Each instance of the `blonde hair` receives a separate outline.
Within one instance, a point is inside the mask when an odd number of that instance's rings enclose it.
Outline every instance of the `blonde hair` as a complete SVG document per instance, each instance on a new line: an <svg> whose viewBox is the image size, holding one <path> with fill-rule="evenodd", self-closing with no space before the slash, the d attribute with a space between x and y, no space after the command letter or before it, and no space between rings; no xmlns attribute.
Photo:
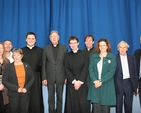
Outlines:
<svg viewBox="0 0 141 113"><path fill-rule="evenodd" d="M4 45L1 41L0 44L1 44L3 48L3 52L2 57L4 59L6 59L6 51L4 47Z"/></svg>
<svg viewBox="0 0 141 113"><path fill-rule="evenodd" d="M19 49L15 48L15 50L14 48L12 52L15 53L19 53L23 58L23 53L22 49ZM13 58L14 53L12 56Z"/></svg>

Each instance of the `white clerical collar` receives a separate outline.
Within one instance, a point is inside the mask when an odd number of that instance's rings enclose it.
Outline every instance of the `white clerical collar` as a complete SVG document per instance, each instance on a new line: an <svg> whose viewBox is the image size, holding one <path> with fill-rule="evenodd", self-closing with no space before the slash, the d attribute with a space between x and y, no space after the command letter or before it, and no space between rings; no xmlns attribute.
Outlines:
<svg viewBox="0 0 141 113"><path fill-rule="evenodd" d="M78 48L75 50L73 50L73 53L78 53L76 52L80 49Z"/></svg>
<svg viewBox="0 0 141 113"><path fill-rule="evenodd" d="M53 47L57 47L59 44L54 45L52 44Z"/></svg>
<svg viewBox="0 0 141 113"><path fill-rule="evenodd" d="M89 48L87 48L87 51L90 51L93 47Z"/></svg>
<svg viewBox="0 0 141 113"><path fill-rule="evenodd" d="M31 46L27 46L29 45L26 46L30 49L31 49L36 45Z"/></svg>

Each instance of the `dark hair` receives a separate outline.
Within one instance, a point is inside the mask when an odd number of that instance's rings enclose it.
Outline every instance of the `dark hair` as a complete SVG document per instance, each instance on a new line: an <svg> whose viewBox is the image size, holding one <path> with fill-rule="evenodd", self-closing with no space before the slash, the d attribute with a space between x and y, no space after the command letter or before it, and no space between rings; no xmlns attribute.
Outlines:
<svg viewBox="0 0 141 113"><path fill-rule="evenodd" d="M106 43L107 47L107 52L110 52L112 50L110 44L110 43L107 39L103 38L102 38L100 39L99 39L96 45L96 51L99 52L100 52L99 45L99 43L103 41L104 42Z"/></svg>
<svg viewBox="0 0 141 113"><path fill-rule="evenodd" d="M90 37L91 37L91 38L94 42L94 37L90 34L89 34L85 36L84 40L85 42L87 38Z"/></svg>
<svg viewBox="0 0 141 113"><path fill-rule="evenodd" d="M12 41L8 39L6 39L6 41L5 39L3 43L7 41L11 42L12 44Z"/></svg>
<svg viewBox="0 0 141 113"><path fill-rule="evenodd" d="M34 35L36 40L36 34L33 32L28 32L26 35L26 39L28 35Z"/></svg>
<svg viewBox="0 0 141 113"><path fill-rule="evenodd" d="M75 36L70 36L68 42L69 44L71 40L77 40L75 41L79 42L79 39Z"/></svg>

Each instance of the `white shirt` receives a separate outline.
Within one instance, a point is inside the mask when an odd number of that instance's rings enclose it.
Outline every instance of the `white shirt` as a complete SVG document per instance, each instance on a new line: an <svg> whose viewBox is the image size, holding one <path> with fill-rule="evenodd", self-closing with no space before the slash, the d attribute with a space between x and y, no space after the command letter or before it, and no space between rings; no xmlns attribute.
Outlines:
<svg viewBox="0 0 141 113"><path fill-rule="evenodd" d="M13 64L14 60L12 56L12 52L10 50L10 54L8 58L11 64L12 62Z"/></svg>
<svg viewBox="0 0 141 113"><path fill-rule="evenodd" d="M121 62L123 75L123 79L125 79L130 78L129 69L127 58L127 55L124 56L120 55Z"/></svg>
<svg viewBox="0 0 141 113"><path fill-rule="evenodd" d="M97 63L98 73L98 79L101 80L101 76L103 63L103 59L102 59Z"/></svg>

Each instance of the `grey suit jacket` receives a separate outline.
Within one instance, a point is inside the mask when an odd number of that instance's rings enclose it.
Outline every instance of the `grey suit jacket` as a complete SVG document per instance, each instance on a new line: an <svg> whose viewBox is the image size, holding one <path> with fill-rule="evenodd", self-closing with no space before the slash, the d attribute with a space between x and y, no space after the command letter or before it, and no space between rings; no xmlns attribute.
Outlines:
<svg viewBox="0 0 141 113"><path fill-rule="evenodd" d="M47 80L49 84L50 83L63 83L65 79L64 70L64 59L65 55L67 52L68 51L66 46L59 44L58 47L59 45L58 53L56 61L55 61L53 53L53 48L51 44L50 44L46 46L45 46L43 50L42 61L42 80Z"/></svg>

